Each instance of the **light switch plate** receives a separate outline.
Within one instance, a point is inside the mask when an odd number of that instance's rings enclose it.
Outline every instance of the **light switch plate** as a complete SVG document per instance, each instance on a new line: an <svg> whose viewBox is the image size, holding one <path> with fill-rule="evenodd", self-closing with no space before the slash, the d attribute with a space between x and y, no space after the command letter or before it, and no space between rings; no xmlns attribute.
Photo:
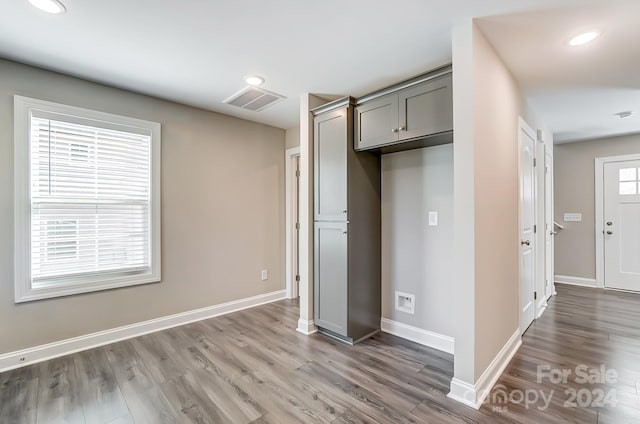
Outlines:
<svg viewBox="0 0 640 424"><path fill-rule="evenodd" d="M582 220L582 213L564 213L564 221L567 222L581 222Z"/></svg>
<svg viewBox="0 0 640 424"><path fill-rule="evenodd" d="M428 225L431 226L437 226L438 224L438 212L436 211L429 211L428 216Z"/></svg>
<svg viewBox="0 0 640 424"><path fill-rule="evenodd" d="M262 270L261 275L261 280L264 281L268 280L268 270Z"/></svg>

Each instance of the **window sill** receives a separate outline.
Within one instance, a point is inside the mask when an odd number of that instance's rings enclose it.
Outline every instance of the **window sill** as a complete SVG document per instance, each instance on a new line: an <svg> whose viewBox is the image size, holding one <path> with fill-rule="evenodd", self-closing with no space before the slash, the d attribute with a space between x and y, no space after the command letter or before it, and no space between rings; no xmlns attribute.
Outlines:
<svg viewBox="0 0 640 424"><path fill-rule="evenodd" d="M150 273L152 272L133 276L125 276L113 278L106 280L83 283L71 283L46 286L42 286L35 288L31 287L21 292L16 291L15 296L15 303L21 303L80 294L140 285L160 282L160 272L154 273Z"/></svg>

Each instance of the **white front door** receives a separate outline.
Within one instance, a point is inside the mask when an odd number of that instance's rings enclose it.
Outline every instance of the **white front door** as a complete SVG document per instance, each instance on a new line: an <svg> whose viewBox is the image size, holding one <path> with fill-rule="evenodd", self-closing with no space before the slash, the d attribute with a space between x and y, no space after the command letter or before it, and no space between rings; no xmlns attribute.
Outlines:
<svg viewBox="0 0 640 424"><path fill-rule="evenodd" d="M535 286L535 238L534 234L535 216L535 171L534 167L535 149L535 132L521 119L519 131L520 165L520 202L519 206L520 212L520 329L523 334L534 320L535 310L535 300L534 296Z"/></svg>
<svg viewBox="0 0 640 424"><path fill-rule="evenodd" d="M605 261L605 287L625 290L640 291L640 159L631 161L611 162L604 164L604 226L603 230Z"/></svg>

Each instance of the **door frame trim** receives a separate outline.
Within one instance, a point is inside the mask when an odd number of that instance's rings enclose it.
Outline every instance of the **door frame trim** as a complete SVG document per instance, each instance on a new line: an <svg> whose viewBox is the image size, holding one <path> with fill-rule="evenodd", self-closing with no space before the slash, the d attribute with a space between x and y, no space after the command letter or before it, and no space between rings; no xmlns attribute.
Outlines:
<svg viewBox="0 0 640 424"><path fill-rule="evenodd" d="M595 229L594 229L596 261L596 287L601 288L605 288L605 267L604 240L602 232L604 225L604 164L611 163L636 160L640 160L640 154L623 155L604 157L597 157L594 162L595 170Z"/></svg>
<svg viewBox="0 0 640 424"><path fill-rule="evenodd" d="M294 215L295 208L294 201L296 197L294 193L295 187L295 168L292 163L295 157L300 156L300 147L285 149L285 278L286 298L291 299L298 298L298 289L295 284L294 265L294 254L293 250L294 242Z"/></svg>

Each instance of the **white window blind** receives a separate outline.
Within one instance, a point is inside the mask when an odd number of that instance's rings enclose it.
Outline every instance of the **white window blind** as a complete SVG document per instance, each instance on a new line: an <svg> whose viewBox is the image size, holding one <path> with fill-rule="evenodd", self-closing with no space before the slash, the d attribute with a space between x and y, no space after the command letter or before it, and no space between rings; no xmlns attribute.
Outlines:
<svg viewBox="0 0 640 424"><path fill-rule="evenodd" d="M161 280L161 210L160 206L161 124L154 122L14 95L14 227L14 264L15 302L23 302L155 282Z"/></svg>
<svg viewBox="0 0 640 424"><path fill-rule="evenodd" d="M151 167L150 158L151 135L116 130L34 115L31 118L30 131L31 165L31 275L33 287L54 285L96 274L131 274L149 272L151 266L150 241L150 200Z"/></svg>

